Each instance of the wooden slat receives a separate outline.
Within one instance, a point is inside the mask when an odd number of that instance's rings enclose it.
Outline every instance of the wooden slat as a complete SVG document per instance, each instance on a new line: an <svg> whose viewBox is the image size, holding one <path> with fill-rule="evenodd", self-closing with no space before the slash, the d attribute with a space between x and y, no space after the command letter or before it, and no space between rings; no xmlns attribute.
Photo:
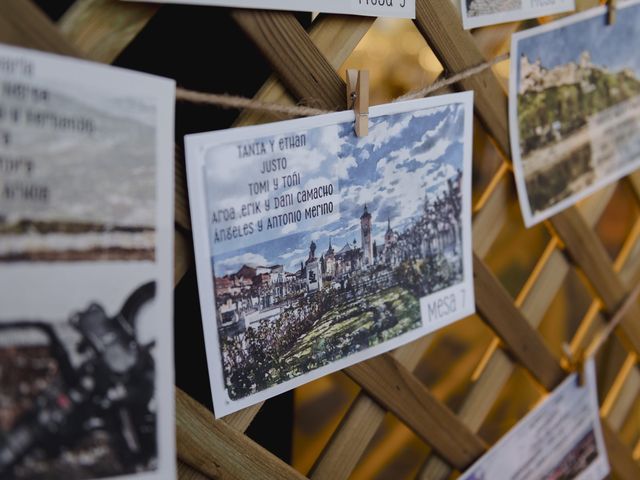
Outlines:
<svg viewBox="0 0 640 480"><path fill-rule="evenodd" d="M174 195L174 220L176 224L180 226L183 230L187 232L191 230L191 221L190 216L187 183L185 164L184 151L182 147L176 144L174 147L174 174L175 178Z"/></svg>
<svg viewBox="0 0 640 480"><path fill-rule="evenodd" d="M123 50L138 34L159 9L159 5L144 3L127 3L117 0L76 0L74 4L68 9L58 23L61 32L77 46L88 58L105 63L112 63Z"/></svg>
<svg viewBox="0 0 640 480"><path fill-rule="evenodd" d="M477 213L473 220L473 251L482 258L486 255L500 233L502 226L506 223L508 216L507 208L509 200L509 179L503 176L489 197L482 210Z"/></svg>
<svg viewBox="0 0 640 480"><path fill-rule="evenodd" d="M607 420L610 426L615 429L620 429L636 401L640 390L640 374L636 368L637 360L637 356L633 353L629 353L617 377L607 395L602 403L601 413Z"/></svg>
<svg viewBox="0 0 640 480"><path fill-rule="evenodd" d="M1 0L0 5L0 42L69 56L81 57L81 53L75 46L71 45L39 8L38 8L28 0Z"/></svg>
<svg viewBox="0 0 640 480"><path fill-rule="evenodd" d="M640 467L637 462L633 460L631 449L621 442L618 437L605 420L602 420L602 426L603 434L611 467L618 477L624 480L636 480L640 478Z"/></svg>
<svg viewBox="0 0 640 480"><path fill-rule="evenodd" d="M265 402L259 402L259 403L233 413L222 418L221 420L225 422L233 428L243 433L250 425L253 420L260 410L264 403Z"/></svg>
<svg viewBox="0 0 640 480"><path fill-rule="evenodd" d="M306 104L330 110L337 110L345 108L346 104L345 84L307 34L293 14L282 12L236 10L231 14L234 19L272 65L278 77L294 96Z"/></svg>
<svg viewBox="0 0 640 480"><path fill-rule="evenodd" d="M193 262L193 247L191 237L184 234L177 229L174 229L174 286L177 285L184 276L190 266Z"/></svg>
<svg viewBox="0 0 640 480"><path fill-rule="evenodd" d="M309 476L314 480L339 480L348 478L384 419L386 411L365 393L360 392L342 420L327 446L323 450Z"/></svg>
<svg viewBox="0 0 640 480"><path fill-rule="evenodd" d="M474 255L474 270L476 301L476 305L484 320L489 324L505 343L511 353L548 390L551 390L561 382L565 375L558 362L546 345L538 332L531 327L522 314L515 306L508 293L493 274L478 257Z"/></svg>
<svg viewBox="0 0 640 480"><path fill-rule="evenodd" d="M487 448L483 441L469 430L450 410L437 400L419 380L389 354L385 354L345 369L346 373L380 403L416 432L423 440L431 445L440 455L457 468L464 469L482 454Z"/></svg>
<svg viewBox="0 0 640 480"><path fill-rule="evenodd" d="M611 261L604 247L595 233L586 223L580 214L575 208L570 208L550 219L554 227L566 245L567 250L573 260L582 270L591 284L602 299L607 310L612 313L621 305L628 291L615 272ZM637 353L640 353L640 310L635 303L622 320L620 326Z"/></svg>
<svg viewBox="0 0 640 480"><path fill-rule="evenodd" d="M224 422L215 420L211 412L181 390L176 387L176 430L178 455L181 460L206 475L215 478L254 479L258 478L279 479L296 479L301 480L305 478L290 466L273 455L241 433Z"/></svg>
<svg viewBox="0 0 640 480"><path fill-rule="evenodd" d="M477 47L471 33L462 29L462 24L458 11L450 0L416 0L416 15L415 24L447 71L451 73L457 73L483 63L485 59ZM473 90L475 94L474 102L478 116L501 150L507 157L511 154L508 131L507 102L507 97L491 70L485 72L467 79L461 82L462 89Z"/></svg>
<svg viewBox="0 0 640 480"><path fill-rule="evenodd" d="M385 418L386 410L369 398L366 393L360 392L313 467L309 476L315 480L336 480L345 479L349 477L366 448ZM392 356L407 370L412 371L418 366L421 357L433 340L433 335L421 338L392 352Z"/></svg>
<svg viewBox="0 0 640 480"><path fill-rule="evenodd" d="M552 223L557 232L566 245L567 251L572 259L583 271L598 294L603 300L608 310L612 313L618 308L624 299L625 291L624 285L619 281L615 273L609 256L595 233L586 223L576 209L569 209L552 218Z"/></svg>
<svg viewBox="0 0 640 480"><path fill-rule="evenodd" d="M475 384L470 394L466 397L465 401L457 416L474 432L478 432L484 420L489 413L501 391L501 387L505 385L515 368L512 361L504 351L499 349L491 357L482 375ZM444 460L435 455L430 455L424 465L417 478L421 480L428 480L445 479L450 477L452 469Z"/></svg>
<svg viewBox="0 0 640 480"><path fill-rule="evenodd" d="M209 480L210 477L208 477L203 474L189 465L178 459L177 466L177 474L178 480Z"/></svg>
<svg viewBox="0 0 640 480"><path fill-rule="evenodd" d="M373 24L375 19L371 17L350 16L342 15L321 15L314 20L309 30L309 37L330 64L333 69L337 70L345 61ZM260 89L254 98L261 101L285 104L294 104L295 100L287 91L285 87L280 83L276 75L272 75ZM270 113L245 110L239 116L234 124L236 126L251 125L273 121L282 120L282 117Z"/></svg>

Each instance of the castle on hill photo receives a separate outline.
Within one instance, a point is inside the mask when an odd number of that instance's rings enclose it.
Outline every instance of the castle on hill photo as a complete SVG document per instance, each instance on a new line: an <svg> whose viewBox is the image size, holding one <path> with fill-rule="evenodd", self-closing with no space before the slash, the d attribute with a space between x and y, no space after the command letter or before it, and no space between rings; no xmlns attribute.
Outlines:
<svg viewBox="0 0 640 480"><path fill-rule="evenodd" d="M640 63L635 45L627 40L640 31L640 4L627 7L614 27L607 26L598 15L563 26L515 39L517 47L511 54L517 57L515 84L517 120L512 126L517 139L514 161L523 181L531 215L540 221L572 202L576 201L612 180L636 168L640 150L638 119L640 112ZM557 49L552 46L562 44L568 48Z"/></svg>

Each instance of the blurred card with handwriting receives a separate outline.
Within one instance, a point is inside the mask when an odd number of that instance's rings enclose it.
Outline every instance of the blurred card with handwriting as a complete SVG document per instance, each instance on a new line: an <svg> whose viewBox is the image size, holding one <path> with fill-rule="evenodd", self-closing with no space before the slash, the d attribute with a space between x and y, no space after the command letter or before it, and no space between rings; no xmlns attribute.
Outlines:
<svg viewBox="0 0 640 480"><path fill-rule="evenodd" d="M173 300L173 166L175 83L171 80L90 62L0 44L0 478L23 479L54 478L125 478L166 479L175 476L175 457L172 312Z"/></svg>

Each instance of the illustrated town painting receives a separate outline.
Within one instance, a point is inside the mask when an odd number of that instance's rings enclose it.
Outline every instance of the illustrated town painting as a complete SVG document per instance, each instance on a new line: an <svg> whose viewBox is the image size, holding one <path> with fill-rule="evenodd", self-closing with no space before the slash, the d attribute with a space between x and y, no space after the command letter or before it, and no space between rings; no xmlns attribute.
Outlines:
<svg viewBox="0 0 640 480"><path fill-rule="evenodd" d="M334 175L339 219L319 228L292 232L270 240L213 256L216 319L225 386L231 400L240 399L382 343L423 326L420 298L463 282L462 193L464 104L452 104L419 112L404 113L371 119L368 141L354 137L352 124L338 125L333 129L335 152L327 155ZM306 148L318 152L326 143L327 130L318 136L311 129L306 136Z"/></svg>

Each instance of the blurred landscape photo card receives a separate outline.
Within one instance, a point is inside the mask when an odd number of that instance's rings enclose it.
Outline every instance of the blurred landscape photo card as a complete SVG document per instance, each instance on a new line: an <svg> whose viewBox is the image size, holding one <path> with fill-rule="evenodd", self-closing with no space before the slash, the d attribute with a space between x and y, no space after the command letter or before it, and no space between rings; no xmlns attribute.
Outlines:
<svg viewBox="0 0 640 480"><path fill-rule="evenodd" d="M145 2L202 5L242 8L292 11L311 12L332 13L367 16L382 17L415 18L415 0L174 0L126 0L130 1L140 1Z"/></svg>
<svg viewBox="0 0 640 480"><path fill-rule="evenodd" d="M464 28L467 29L540 17L575 10L575 0L460 0L461 4L461 10Z"/></svg>
<svg viewBox="0 0 640 480"><path fill-rule="evenodd" d="M372 107L368 137L355 137L353 110L270 124L186 136L187 169L199 289L211 385L216 416L223 416L345 367L400 346L474 312L471 240L471 198L472 92Z"/></svg>
<svg viewBox="0 0 640 480"><path fill-rule="evenodd" d="M0 45L0 478L23 479L67 478L81 480L104 478L166 479L175 477L175 455L172 316L173 296L173 129L175 86L173 80L35 51Z"/></svg>
<svg viewBox="0 0 640 480"><path fill-rule="evenodd" d="M526 225L531 226L561 211L602 187L630 173L640 166L640 0L619 2L617 21L609 26L605 7L600 7L551 23L514 34L512 39L509 108L512 154L520 203Z"/></svg>
<svg viewBox="0 0 640 480"><path fill-rule="evenodd" d="M576 373L570 375L533 410L505 435L482 457L461 476L459 480L491 480L498 479L543 480L565 479L584 480L600 480L608 476L610 470L600 422L595 367L593 359L585 363L584 385L580 385Z"/></svg>

